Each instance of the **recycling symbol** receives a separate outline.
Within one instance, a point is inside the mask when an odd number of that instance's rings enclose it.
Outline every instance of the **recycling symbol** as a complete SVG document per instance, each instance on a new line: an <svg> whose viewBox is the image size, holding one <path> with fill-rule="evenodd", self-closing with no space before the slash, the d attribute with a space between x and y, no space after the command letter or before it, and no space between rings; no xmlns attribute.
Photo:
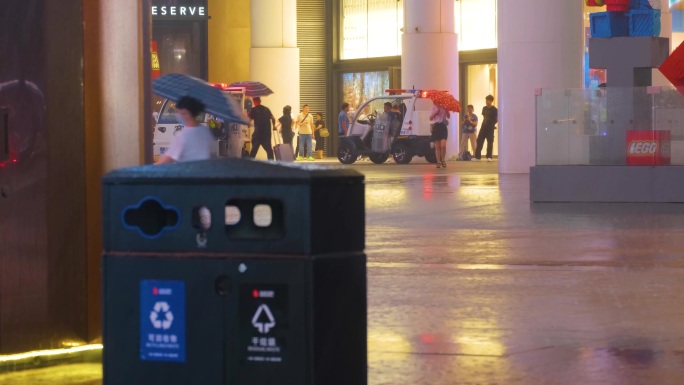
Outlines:
<svg viewBox="0 0 684 385"><path fill-rule="evenodd" d="M171 328L174 319L173 314L170 310L169 303L160 301L161 302L156 302L150 314L150 320L152 324L155 329L160 329L167 330Z"/></svg>
<svg viewBox="0 0 684 385"><path fill-rule="evenodd" d="M257 310L252 320L252 324L260 333L265 334L269 333L272 328L276 326L275 319L270 309L266 304L262 304Z"/></svg>

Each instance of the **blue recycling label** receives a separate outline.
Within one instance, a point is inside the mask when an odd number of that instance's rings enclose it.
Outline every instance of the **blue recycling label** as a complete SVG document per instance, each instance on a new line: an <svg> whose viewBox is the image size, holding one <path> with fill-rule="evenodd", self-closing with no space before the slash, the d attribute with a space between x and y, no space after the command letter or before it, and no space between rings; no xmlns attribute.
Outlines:
<svg viewBox="0 0 684 385"><path fill-rule="evenodd" d="M140 356L142 360L151 361L178 362L186 362L186 313L185 282L178 281L142 280L140 284Z"/></svg>

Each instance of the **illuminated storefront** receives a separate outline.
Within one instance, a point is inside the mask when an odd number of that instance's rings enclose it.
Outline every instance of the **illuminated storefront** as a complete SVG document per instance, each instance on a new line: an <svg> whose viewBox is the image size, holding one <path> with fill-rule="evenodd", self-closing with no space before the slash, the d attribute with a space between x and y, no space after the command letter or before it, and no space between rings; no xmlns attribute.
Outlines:
<svg viewBox="0 0 684 385"><path fill-rule="evenodd" d="M170 73L184 73L216 83L230 83L249 79L250 27L250 3L242 0L152 0L150 14L153 21L152 40L156 47L158 70L152 77Z"/></svg>
<svg viewBox="0 0 684 385"><path fill-rule="evenodd" d="M207 0L153 0L151 12L153 23L152 39L156 43L161 75L172 73L182 73L201 78L207 78L208 66L208 53L207 40L208 28L207 23L209 19L207 5Z"/></svg>
<svg viewBox="0 0 684 385"><path fill-rule="evenodd" d="M333 48L332 75L333 84L331 97L333 106L339 106L344 101L349 102L353 109L368 99L383 93L386 88L401 88L402 33L404 25L404 0L333 0L332 24L334 30L331 35ZM459 36L459 45L461 68L453 71L459 71L461 80L460 98L462 102L475 105L476 110L481 109L487 94L497 95L497 8L496 0L457 0L455 6L456 29ZM421 84L403 86L420 88Z"/></svg>

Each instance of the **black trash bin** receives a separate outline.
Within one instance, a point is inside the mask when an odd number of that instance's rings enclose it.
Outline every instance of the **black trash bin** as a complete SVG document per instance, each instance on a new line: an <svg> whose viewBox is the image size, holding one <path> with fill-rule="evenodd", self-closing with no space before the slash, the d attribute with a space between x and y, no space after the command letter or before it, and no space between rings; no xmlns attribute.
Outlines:
<svg viewBox="0 0 684 385"><path fill-rule="evenodd" d="M227 159L163 166L147 166L115 171L104 177L104 385L162 384L167 385L267 385L271 384L360 385L367 383L367 330L364 185L363 176L352 170L311 166L280 165L239 159Z"/></svg>

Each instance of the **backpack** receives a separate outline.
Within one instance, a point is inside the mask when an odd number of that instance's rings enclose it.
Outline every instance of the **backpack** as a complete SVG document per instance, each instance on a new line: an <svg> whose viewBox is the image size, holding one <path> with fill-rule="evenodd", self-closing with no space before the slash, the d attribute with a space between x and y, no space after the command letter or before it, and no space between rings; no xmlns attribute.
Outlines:
<svg viewBox="0 0 684 385"><path fill-rule="evenodd" d="M463 161L471 161L472 159L472 154L468 151L466 151L463 156Z"/></svg>

